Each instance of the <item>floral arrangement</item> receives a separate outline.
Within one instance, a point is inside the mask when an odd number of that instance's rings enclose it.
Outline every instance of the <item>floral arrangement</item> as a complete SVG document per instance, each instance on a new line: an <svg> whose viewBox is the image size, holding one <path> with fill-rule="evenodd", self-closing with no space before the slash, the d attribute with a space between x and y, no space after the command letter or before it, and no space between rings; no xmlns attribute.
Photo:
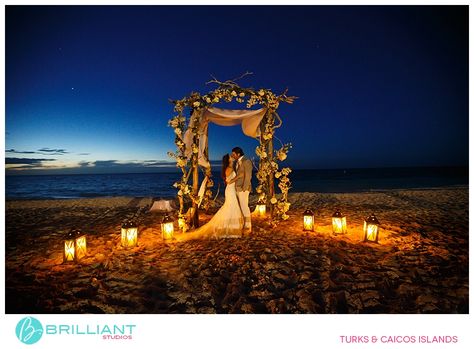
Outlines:
<svg viewBox="0 0 474 349"><path fill-rule="evenodd" d="M168 123L174 130L177 149L175 152L168 152L169 156L176 160L176 166L182 170L181 181L174 183L180 204L179 218L184 218L184 202L186 197L195 205L199 199L188 183L193 169L198 164L198 154L200 118L204 109L220 102L230 102L234 101L244 104L247 109L257 105L265 107L267 111L260 125L260 144L255 150L260 159L257 175L259 184L256 189L260 199L265 200L273 209L273 220L288 219L287 211L289 210L288 193L291 183L288 176L291 172L290 168L279 169L278 163L285 160L292 144L283 144L279 150L273 151L273 141L275 129L281 126L282 122L276 111L280 103L293 103L296 97L286 95L286 91L280 95L276 95L269 89L242 88L236 83L236 79L223 82L214 79L209 82L218 84L217 88L203 95L193 91L189 96L179 100L172 100L176 114ZM208 178L205 192L200 206L207 210L211 202L213 182L211 178L211 169L207 168L205 174ZM191 158L187 158L184 140L184 134L190 127L193 139ZM281 191L281 196L277 199L274 192L274 177L279 181L278 186ZM184 115L188 109L190 113L189 121ZM275 119L279 120L279 124L275 126ZM240 78L251 73L246 73Z"/></svg>

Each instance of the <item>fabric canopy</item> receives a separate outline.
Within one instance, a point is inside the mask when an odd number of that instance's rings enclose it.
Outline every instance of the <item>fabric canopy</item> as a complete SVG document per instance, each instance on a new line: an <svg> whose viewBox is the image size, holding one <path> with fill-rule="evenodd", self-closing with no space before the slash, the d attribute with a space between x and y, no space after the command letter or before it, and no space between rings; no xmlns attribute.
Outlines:
<svg viewBox="0 0 474 349"><path fill-rule="evenodd" d="M205 110L203 114L203 120L207 120L206 125L209 121L221 126L232 126L242 124L243 133L248 136L254 138L260 135L259 125L266 111L266 108L262 108L257 110L230 110L211 107Z"/></svg>
<svg viewBox="0 0 474 349"><path fill-rule="evenodd" d="M198 112L202 113L201 117L199 133L200 137L198 161L199 165L206 168L210 168L210 163L207 156L208 140L208 124L211 122L221 126L234 126L242 123L243 134L255 138L260 136L260 132L259 125L267 110L265 107L257 110L230 110L211 107ZM186 155L189 159L192 153L193 135L191 129L193 125L191 122L184 136L184 141L186 149Z"/></svg>

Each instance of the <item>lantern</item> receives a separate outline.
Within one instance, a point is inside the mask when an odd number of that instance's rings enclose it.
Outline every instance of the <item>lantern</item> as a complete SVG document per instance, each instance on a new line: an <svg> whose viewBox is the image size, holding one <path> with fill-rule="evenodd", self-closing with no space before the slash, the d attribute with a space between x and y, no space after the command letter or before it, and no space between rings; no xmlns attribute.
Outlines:
<svg viewBox="0 0 474 349"><path fill-rule="evenodd" d="M173 220L169 215L165 215L162 222L161 227L163 241L164 240L172 239L173 238L174 228L174 224Z"/></svg>
<svg viewBox="0 0 474 349"><path fill-rule="evenodd" d="M346 234L347 230L346 221L346 217L342 215L340 211L336 210L332 217L333 233L336 234Z"/></svg>
<svg viewBox="0 0 474 349"><path fill-rule="evenodd" d="M265 203L261 200L260 199L257 203L255 211L256 212L258 216L263 217L266 215L266 207Z"/></svg>
<svg viewBox="0 0 474 349"><path fill-rule="evenodd" d="M64 245L63 262L76 262L83 258L87 253L87 248L86 237L83 233L78 230L72 229L66 236L64 241Z"/></svg>
<svg viewBox="0 0 474 349"><path fill-rule="evenodd" d="M132 247L136 247L138 243L138 226L132 221L127 221L122 224L121 231L121 245L126 248Z"/></svg>
<svg viewBox="0 0 474 349"><path fill-rule="evenodd" d="M312 210L306 209L303 215L303 231L314 231L314 214Z"/></svg>
<svg viewBox="0 0 474 349"><path fill-rule="evenodd" d="M379 226L379 222L373 213L372 215L366 218L364 222L364 241L374 242L378 242Z"/></svg>

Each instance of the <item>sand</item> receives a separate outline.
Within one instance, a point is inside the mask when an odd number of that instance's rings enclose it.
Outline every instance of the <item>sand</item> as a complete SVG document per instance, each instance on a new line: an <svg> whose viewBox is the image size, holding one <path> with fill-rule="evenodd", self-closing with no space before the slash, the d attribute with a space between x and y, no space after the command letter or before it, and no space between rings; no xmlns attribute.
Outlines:
<svg viewBox="0 0 474 349"><path fill-rule="evenodd" d="M202 240L166 243L161 240L160 228L161 214L148 212L153 198L118 198L12 201L6 201L6 313L402 313L468 313L468 187L421 190L396 190L360 193L333 194L323 193L290 193L290 219L274 227L270 226L267 219L253 218L253 233L238 239ZM79 264L63 264L61 247L64 234L75 226L87 233L88 254ZM140 224L139 246L131 249L122 248L120 244L120 225L123 219L137 216ZM381 223L379 244L362 242L363 219L373 211ZM348 234L335 236L331 233L331 216L337 206L347 215ZM316 232L302 232L302 213L307 206L315 211ZM211 213L200 215L203 222L210 219ZM253 196L250 204L256 204Z"/></svg>

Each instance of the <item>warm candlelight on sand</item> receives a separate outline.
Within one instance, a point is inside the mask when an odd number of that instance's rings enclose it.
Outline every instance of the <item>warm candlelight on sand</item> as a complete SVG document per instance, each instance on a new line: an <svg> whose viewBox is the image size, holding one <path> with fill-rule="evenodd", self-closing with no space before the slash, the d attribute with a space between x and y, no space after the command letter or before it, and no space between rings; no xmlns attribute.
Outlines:
<svg viewBox="0 0 474 349"><path fill-rule="evenodd" d="M269 227L263 219L253 221L253 233L242 239L204 239L186 243L170 244L172 248L162 248L156 238L156 229L161 230L162 217L155 213L145 213L140 216L140 244L133 252L133 262L129 253L119 253L121 247L116 224L139 209L143 212L154 203L152 197L142 198L120 197L49 200L10 200L6 202L7 232L6 260L7 308L10 313L44 312L93 313L195 313L200 312L235 313L321 313L325 312L336 313L464 313L468 312L469 289L468 276L468 187L451 189L390 191L395 199L383 193L290 193L292 213L289 219L275 228ZM327 234L316 234L302 231L303 213L307 207L320 207L322 202L332 203L318 209L321 216L331 218L335 207L345 206L343 214L347 216L347 233L363 230L363 219L358 222L350 212L377 211L382 205L390 214L378 213L376 218L384 224L383 243L391 248L372 249L360 242L362 237L349 234L334 238ZM62 263L64 248L58 249L58 234L43 234L52 227L57 231L62 226L80 226L85 215L100 216L107 212L110 219L87 237L87 256L78 263ZM358 297L344 296L344 306L338 303L327 304L327 310L312 300L311 294L320 292L321 282L327 282L331 274L337 289L326 293L332 298L341 289ZM238 294L240 283L253 284L255 274L248 272L248 261L252 261L256 272L266 277L259 289ZM103 290L91 288L88 277L95 277L112 292L117 302L111 303L108 298L98 298L95 292ZM174 308L179 301L200 293L204 284L211 288L211 293ZM285 299L285 309L273 301L292 291L300 292L297 297ZM166 282L156 284L157 266L166 273ZM59 295L65 288L75 290L66 303ZM386 279L397 284L396 288L374 288L374 284L385 285ZM229 269L243 276L234 283L229 282ZM205 224L214 215L212 211L201 216L201 224ZM425 297L430 284L435 285L436 294ZM412 248L416 242L425 245L423 252ZM50 211L58 212L57 220L51 224ZM332 233L332 221L320 229ZM186 275L197 275L183 285ZM443 281L439 282L439 268L443 268ZM429 221L425 217L439 217L440 221ZM79 283L75 272L85 275ZM90 300L95 303L96 309L84 302ZM425 235L419 235L420 226L426 231ZM412 211L422 215L410 218ZM413 301L408 304L404 299L409 296ZM33 242L29 246L23 241L28 239ZM59 244L63 244L64 237L60 235ZM370 269L375 266L379 270L375 273ZM369 297L363 303L359 297ZM456 291L458 297L448 296ZM32 230L29 221L38 229ZM32 298L35 304L24 301ZM150 306L156 302L157 309ZM168 297L164 302L161 295Z"/></svg>
<svg viewBox="0 0 474 349"><path fill-rule="evenodd" d="M303 215L303 230L306 231L314 231L314 213L310 209L306 209Z"/></svg>
<svg viewBox="0 0 474 349"><path fill-rule="evenodd" d="M127 221L122 224L121 231L121 243L124 248L133 247L137 246L138 242L138 226L132 221Z"/></svg>
<svg viewBox="0 0 474 349"><path fill-rule="evenodd" d="M346 234L347 230L346 217L342 215L342 213L338 210L336 210L332 217L333 233L336 234Z"/></svg>
<svg viewBox="0 0 474 349"><path fill-rule="evenodd" d="M161 224L161 226L162 236L163 240L168 240L173 238L174 230L174 224L173 220L169 215L165 215Z"/></svg>
<svg viewBox="0 0 474 349"><path fill-rule="evenodd" d="M256 214L261 217L264 217L266 214L266 206L264 202L260 200L257 203L255 210Z"/></svg>
<svg viewBox="0 0 474 349"><path fill-rule="evenodd" d="M366 218L364 222L364 241L377 242L378 242L379 226L379 222L374 214L372 214L372 215Z"/></svg>
<svg viewBox="0 0 474 349"><path fill-rule="evenodd" d="M87 253L87 248L86 237L83 233L78 230L72 230L66 235L66 239L64 241L64 247L63 262L76 262L83 258Z"/></svg>

